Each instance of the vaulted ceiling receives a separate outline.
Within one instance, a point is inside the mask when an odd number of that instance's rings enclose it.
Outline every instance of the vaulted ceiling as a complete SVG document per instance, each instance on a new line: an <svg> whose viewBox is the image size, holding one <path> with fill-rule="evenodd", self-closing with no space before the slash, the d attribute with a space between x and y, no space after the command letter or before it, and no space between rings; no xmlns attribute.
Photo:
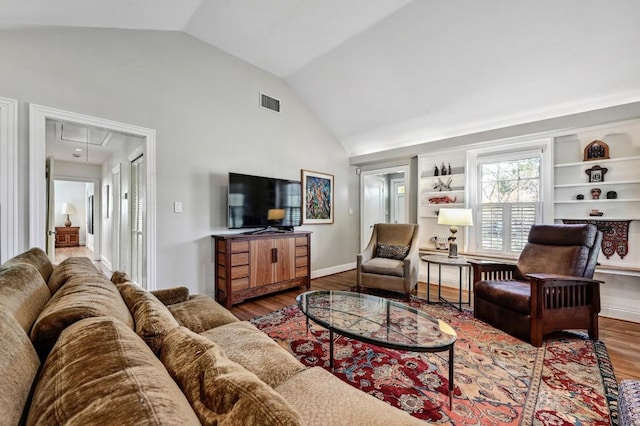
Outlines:
<svg viewBox="0 0 640 426"><path fill-rule="evenodd" d="M322 0L56 0L3 0L0 9L0 25L47 25L182 31L283 78L334 133L351 155L360 155L484 130L632 102L640 101L640 2L636 0L482 0Z"/></svg>

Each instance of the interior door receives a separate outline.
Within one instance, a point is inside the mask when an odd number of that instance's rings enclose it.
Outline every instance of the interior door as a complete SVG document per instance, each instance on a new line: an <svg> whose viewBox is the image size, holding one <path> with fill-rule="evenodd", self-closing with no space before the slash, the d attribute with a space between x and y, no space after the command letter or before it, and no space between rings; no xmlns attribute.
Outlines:
<svg viewBox="0 0 640 426"><path fill-rule="evenodd" d="M56 239L55 226L55 194L54 171L54 157L51 156L46 158L46 203L47 207L46 222L46 234L45 238L46 244L46 251L51 261L55 263L55 243Z"/></svg>
<svg viewBox="0 0 640 426"><path fill-rule="evenodd" d="M373 229L374 224L386 222L386 177L379 175L364 176L363 225L361 232L362 239L360 248L364 249L369 242Z"/></svg>
<svg viewBox="0 0 640 426"><path fill-rule="evenodd" d="M141 155L131 162L131 219L130 223L131 229L131 277L133 281L146 288L146 271L145 267L146 263L145 242L145 211L146 207L145 198L146 198L144 176L145 176L144 163L144 156Z"/></svg>
<svg viewBox="0 0 640 426"><path fill-rule="evenodd" d="M390 183L391 188L390 195L390 223L405 223L408 221L406 215L406 199L405 201L406 193L406 187L404 178L393 178Z"/></svg>

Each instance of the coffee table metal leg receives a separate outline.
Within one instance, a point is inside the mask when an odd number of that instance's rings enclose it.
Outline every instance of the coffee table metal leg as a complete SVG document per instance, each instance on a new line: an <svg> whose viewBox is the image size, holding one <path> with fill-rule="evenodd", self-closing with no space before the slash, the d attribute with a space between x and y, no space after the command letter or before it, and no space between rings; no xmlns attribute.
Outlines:
<svg viewBox="0 0 640 426"><path fill-rule="evenodd" d="M330 347L330 367L332 372L333 372L334 366L334 354L333 349L334 345L333 338L333 331L331 330L329 330L330 334L330 343L329 341Z"/></svg>
<svg viewBox="0 0 640 426"><path fill-rule="evenodd" d="M454 346L452 345L449 351L449 409L452 410L452 404L454 388L454 366L453 362L454 358Z"/></svg>

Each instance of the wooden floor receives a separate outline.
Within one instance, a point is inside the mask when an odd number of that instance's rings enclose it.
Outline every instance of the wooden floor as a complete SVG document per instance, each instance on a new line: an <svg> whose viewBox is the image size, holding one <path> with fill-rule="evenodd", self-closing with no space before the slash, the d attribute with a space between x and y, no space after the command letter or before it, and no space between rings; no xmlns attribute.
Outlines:
<svg viewBox="0 0 640 426"><path fill-rule="evenodd" d="M618 381L625 379L633 379L640 380L640 324L613 319L600 317L599 336L606 346ZM240 319L245 320L271 312L289 305L295 304L295 298L301 291L297 289L250 300L232 307L231 311ZM342 290L348 290L355 282L355 270L345 272L312 280L311 289ZM443 296L451 300L458 297L457 290L449 287L443 287ZM418 283L418 297L426 299L426 283ZM437 296L437 286L432 285L430 297L434 300ZM465 291L462 300L466 299L467 295Z"/></svg>

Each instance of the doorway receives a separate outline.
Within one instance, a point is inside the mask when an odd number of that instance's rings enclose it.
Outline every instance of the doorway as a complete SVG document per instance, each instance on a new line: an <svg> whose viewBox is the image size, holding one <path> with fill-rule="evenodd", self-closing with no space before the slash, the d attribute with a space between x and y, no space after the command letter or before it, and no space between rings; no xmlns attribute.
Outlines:
<svg viewBox="0 0 640 426"><path fill-rule="evenodd" d="M374 224L379 223L409 223L409 199L408 195L409 178L409 165L365 171L361 171L361 250L366 247L370 239Z"/></svg>
<svg viewBox="0 0 640 426"><path fill-rule="evenodd" d="M132 136L140 139L145 157L144 177L145 181L145 232L143 242L146 255L142 265L145 281L140 284L151 290L155 290L156 254L155 226L156 221L155 192L155 130L43 106L31 104L29 108L30 119L29 124L30 161L29 166L30 185L29 242L31 247L45 247L47 236L46 174L45 163L47 148L47 121L65 123L82 128L110 131ZM103 172L95 188L94 201L94 214L98 222L102 219L107 219L112 203L109 196L105 197L110 192L108 187L103 188L102 182L105 176L111 177L111 168L107 172ZM101 254L101 247L95 247L97 256ZM125 248L128 253L128 247L121 247L120 255ZM111 232L107 237L111 241Z"/></svg>

